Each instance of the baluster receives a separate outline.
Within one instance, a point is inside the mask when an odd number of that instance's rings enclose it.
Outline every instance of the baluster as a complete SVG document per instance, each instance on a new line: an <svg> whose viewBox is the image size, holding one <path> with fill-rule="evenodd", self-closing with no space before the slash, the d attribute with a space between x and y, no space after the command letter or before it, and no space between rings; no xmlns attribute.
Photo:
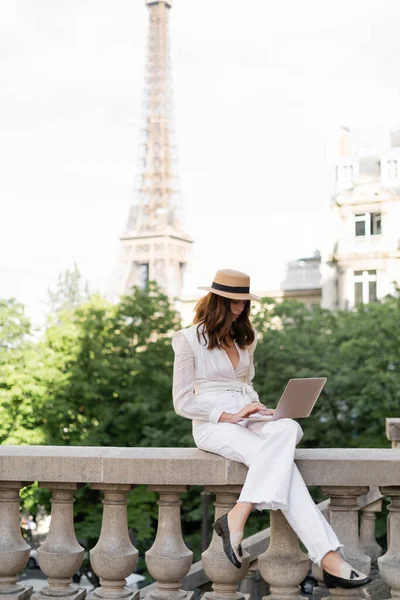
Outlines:
<svg viewBox="0 0 400 600"><path fill-rule="evenodd" d="M239 584L239 591L245 595L251 596L255 597L254 596L256 588L257 565L253 563L249 568L246 574Z"/></svg>
<svg viewBox="0 0 400 600"><path fill-rule="evenodd" d="M187 574L192 564L193 554L186 546L182 537L180 511L181 502L180 493L186 491L187 487L170 485L160 486L149 485L148 489L155 491L159 494L158 504L159 508L157 534L153 545L145 554L147 567L151 575L157 582L157 588L146 596L149 600L191 600L195 594L191 591L185 591L180 588L182 580Z"/></svg>
<svg viewBox="0 0 400 600"><path fill-rule="evenodd" d="M297 537L280 510L270 511L271 531L271 535L269 547L264 553L259 556L258 563L261 575L270 586L270 595L265 597L269 600L293 600L302 598L299 593L301 591L299 586L306 576L310 567L310 562L308 556L304 553L300 549Z"/></svg>
<svg viewBox="0 0 400 600"><path fill-rule="evenodd" d="M312 576L316 579L317 583L313 590L313 600L318 600L323 597L331 595L328 589L325 585L323 581L323 577L322 566L314 562L313 561L311 570L312 572ZM330 500L328 499L318 504L318 506L326 520L330 523L330 513L329 508Z"/></svg>
<svg viewBox="0 0 400 600"><path fill-rule="evenodd" d="M89 595L91 600L104 599L115 599L136 600L140 597L139 590L135 591L126 586L126 578L133 572L136 567L138 556L138 551L132 544L129 536L127 516L127 492L132 489L132 485L116 484L106 484L93 484L92 488L104 491L102 525L99 539L96 545L90 552L90 562L95 573L99 576L101 586Z"/></svg>
<svg viewBox="0 0 400 600"><path fill-rule="evenodd" d="M86 590L72 583L72 577L81 566L85 550L77 542L74 529L73 516L73 493L79 485L75 483L43 483L39 486L51 489L52 493L51 505L52 505L50 528L46 540L38 550L38 560L40 568L48 576L48 584L37 593L32 596L32 600L41 600L53 598L66 597L70 600L82 600L86 595Z"/></svg>
<svg viewBox="0 0 400 600"><path fill-rule="evenodd" d="M248 597L248 595L237 591L238 582L244 578L248 570L249 564L249 554L243 550L242 565L238 570L229 560L226 556L223 550L222 539L213 531L211 542L209 547L202 555L202 561L204 570L206 574L213 583L213 592L206 592L203 596L203 600L241 600ZM215 520L228 512L234 506L241 491L241 486L207 486L207 490L216 494L215 509Z"/></svg>
<svg viewBox="0 0 400 600"><path fill-rule="evenodd" d="M379 572L382 578L391 588L391 599L400 598L400 563L399 559L400 553L400 487L381 487L381 493L390 497L391 503L388 508L390 516L390 540L388 543L388 551L382 556L378 558L378 566Z"/></svg>
<svg viewBox="0 0 400 600"><path fill-rule="evenodd" d="M32 594L32 586L26 586L21 583L17 582L18 575L25 567L28 561L30 553L30 547L24 540L21 533L19 502L19 489L27 484L16 481L11 482L3 481L0 484L0 599L27 600Z"/></svg>
<svg viewBox="0 0 400 600"><path fill-rule="evenodd" d="M361 551L359 542L358 519L359 504L358 503L358 497L368 492L369 487L331 486L322 486L322 492L330 497L330 523L340 541L344 546L343 550L345 559L355 568L368 575L370 571L371 559ZM345 599L351 596L355 596L364 597L363 590L359 588L347 590L340 588L330 590L332 595Z"/></svg>
<svg viewBox="0 0 400 600"><path fill-rule="evenodd" d="M382 512L382 500L380 499L362 508L360 518L360 549L363 553L371 558L371 563L372 565L376 564L378 558L382 553L382 547L377 543L375 533L375 528L377 516L376 513Z"/></svg>
<svg viewBox="0 0 400 600"><path fill-rule="evenodd" d="M318 600L326 596L330 596L330 592L323 582L323 578L322 567L313 562L311 570L313 576L317 582L313 589L313 593L312 596L313 600Z"/></svg>
<svg viewBox="0 0 400 600"><path fill-rule="evenodd" d="M388 440L391 441L393 449L400 448L400 418L386 418L386 435Z"/></svg>

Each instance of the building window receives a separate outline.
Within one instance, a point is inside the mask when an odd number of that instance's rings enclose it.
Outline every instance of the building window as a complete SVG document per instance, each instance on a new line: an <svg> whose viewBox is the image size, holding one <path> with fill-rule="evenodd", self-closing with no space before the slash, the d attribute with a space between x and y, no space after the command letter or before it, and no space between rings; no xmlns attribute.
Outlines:
<svg viewBox="0 0 400 600"><path fill-rule="evenodd" d="M346 165L338 165L336 168L336 177L338 186L344 188L349 188L353 186L354 174L354 167L351 163Z"/></svg>
<svg viewBox="0 0 400 600"><path fill-rule="evenodd" d="M387 169L388 177L391 179L397 179L399 176L399 168L398 161L394 159L387 161Z"/></svg>
<svg viewBox="0 0 400 600"><path fill-rule="evenodd" d="M361 214L355 214L355 236L381 235L382 231L382 220L381 213L365 213Z"/></svg>
<svg viewBox="0 0 400 600"><path fill-rule="evenodd" d="M347 185L351 185L353 181L353 177L354 173L353 165L345 165L343 168L343 175L344 183Z"/></svg>
<svg viewBox="0 0 400 600"><path fill-rule="evenodd" d="M366 270L360 271L354 271L354 304L356 305L361 303L366 304L377 300L377 279L376 270Z"/></svg>
<svg viewBox="0 0 400 600"><path fill-rule="evenodd" d="M370 213L370 229L371 235L379 235L382 233L381 224L381 213Z"/></svg>
<svg viewBox="0 0 400 600"><path fill-rule="evenodd" d="M356 214L355 217L355 235L358 236L365 236L366 234L367 226L366 228L367 222L367 214Z"/></svg>

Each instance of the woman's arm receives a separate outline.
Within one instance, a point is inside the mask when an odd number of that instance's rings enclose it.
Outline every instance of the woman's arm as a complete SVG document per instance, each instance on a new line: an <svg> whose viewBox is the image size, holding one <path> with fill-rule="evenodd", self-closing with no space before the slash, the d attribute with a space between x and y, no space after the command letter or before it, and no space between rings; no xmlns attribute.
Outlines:
<svg viewBox="0 0 400 600"><path fill-rule="evenodd" d="M179 415L189 419L208 421L214 423L218 422L223 411L210 403L203 400L199 402L194 393L195 369L195 360L193 352L189 343L182 332L178 331L173 337L172 344L175 354L173 378L173 403L175 412Z"/></svg>
<svg viewBox="0 0 400 600"><path fill-rule="evenodd" d="M189 343L182 332L179 331L173 335L172 344L175 354L173 378L173 403L175 412L179 415L189 419L208 421L213 423L224 422L236 423L252 414L261 411L265 411L265 406L256 401L249 404L244 407L238 412L233 414L225 412L211 403L204 400L199 401L194 393L195 367L195 360L193 352Z"/></svg>
<svg viewBox="0 0 400 600"><path fill-rule="evenodd" d="M254 360L254 354L257 344L257 332L258 331L254 330L255 337L253 343L248 347L249 361L249 367L247 373L246 379L246 383L252 387L253 387L252 381L255 375ZM254 389L252 394L253 398L252 402L259 402L259 398L257 393Z"/></svg>

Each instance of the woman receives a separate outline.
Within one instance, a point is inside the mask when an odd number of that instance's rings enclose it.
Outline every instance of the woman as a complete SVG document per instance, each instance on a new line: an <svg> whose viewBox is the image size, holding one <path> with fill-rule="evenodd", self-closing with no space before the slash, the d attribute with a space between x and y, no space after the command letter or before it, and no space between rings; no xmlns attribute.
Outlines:
<svg viewBox="0 0 400 600"><path fill-rule="evenodd" d="M217 272L211 287L200 287L210 292L196 304L194 325L175 334L172 343L175 353L173 391L174 408L176 413L193 421L193 435L197 447L246 464L249 469L240 497L233 509L214 523L214 529L223 540L224 551L229 559L238 569L241 565L241 542L246 521L253 508L275 510L280 509L299 538L308 550L311 560L322 565L325 584L330 588L337 587L350 588L365 585L370 579L352 568L336 551L341 545L336 535L314 503L294 462L295 448L302 436L302 429L296 421L289 419L273 421L252 420L251 415L264 417L275 412L261 404L252 384L254 373L253 356L256 345L256 336L249 320L250 300L259 298L250 292L250 279L246 274L232 270L222 270Z"/></svg>

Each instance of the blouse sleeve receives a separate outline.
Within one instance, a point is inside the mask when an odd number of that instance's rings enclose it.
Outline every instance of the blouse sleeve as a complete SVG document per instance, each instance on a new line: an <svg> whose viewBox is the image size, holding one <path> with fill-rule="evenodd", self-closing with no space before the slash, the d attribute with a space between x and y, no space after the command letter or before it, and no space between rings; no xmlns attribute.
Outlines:
<svg viewBox="0 0 400 600"><path fill-rule="evenodd" d="M172 340L172 344L175 354L173 377L173 404L175 412L179 415L192 420L198 420L209 421L213 423L218 423L223 410L212 405L212 403L203 400L199 401L195 395L194 391L195 369L195 360L193 352L189 343L182 332L177 331L174 335Z"/></svg>
<svg viewBox="0 0 400 600"><path fill-rule="evenodd" d="M247 374L247 384L253 387L252 381L255 375L254 360L254 352L256 348L257 344L257 332L258 331L254 330L255 337L253 341L248 350L249 354L249 368ZM252 401L259 401L258 393L254 390L254 395Z"/></svg>

